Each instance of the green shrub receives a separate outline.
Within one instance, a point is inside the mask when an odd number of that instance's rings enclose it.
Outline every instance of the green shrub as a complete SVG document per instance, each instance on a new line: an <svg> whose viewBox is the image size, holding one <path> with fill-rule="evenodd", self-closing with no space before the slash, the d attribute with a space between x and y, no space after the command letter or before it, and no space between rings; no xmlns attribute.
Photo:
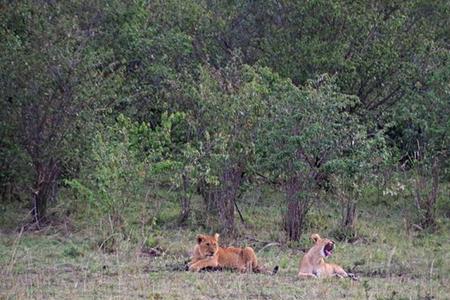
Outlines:
<svg viewBox="0 0 450 300"><path fill-rule="evenodd" d="M91 162L86 166L79 178L65 181L73 190L76 197L85 203L88 210L80 213L94 221L93 223L98 225L97 229L101 232L102 240L99 244L103 247L113 247L119 238L125 238L128 234L126 226L127 222L125 216L133 206L133 202L140 201L145 198L144 184L146 176L146 169L145 162L139 160L137 156L132 150L128 131L119 123L110 128L105 128L97 133L91 145Z"/></svg>

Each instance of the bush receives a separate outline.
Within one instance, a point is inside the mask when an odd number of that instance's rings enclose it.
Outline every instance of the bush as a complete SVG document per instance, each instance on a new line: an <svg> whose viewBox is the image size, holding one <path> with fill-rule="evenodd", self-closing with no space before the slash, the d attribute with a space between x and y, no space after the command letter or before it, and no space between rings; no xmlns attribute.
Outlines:
<svg viewBox="0 0 450 300"><path fill-rule="evenodd" d="M114 247L118 237L126 238L129 233L126 228L127 222L125 216L133 206L133 202L142 201L145 197L144 183L146 176L146 170L145 161L139 160L137 155L132 150L128 131L119 123L110 128L105 128L97 133L92 142L90 157L91 161L84 167L79 178L65 181L73 190L75 197L82 201L87 210L81 212L86 217L100 225L98 229L101 233L102 238L101 247Z"/></svg>

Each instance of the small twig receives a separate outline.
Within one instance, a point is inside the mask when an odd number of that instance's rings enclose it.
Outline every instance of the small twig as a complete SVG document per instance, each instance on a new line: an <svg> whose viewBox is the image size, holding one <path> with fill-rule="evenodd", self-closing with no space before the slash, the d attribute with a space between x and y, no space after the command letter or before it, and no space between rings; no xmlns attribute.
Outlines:
<svg viewBox="0 0 450 300"><path fill-rule="evenodd" d="M263 179L267 182L273 185L277 185L278 183L277 181L273 180L262 174L258 172L255 172L255 174Z"/></svg>
<svg viewBox="0 0 450 300"><path fill-rule="evenodd" d="M270 243L266 245L260 249L259 249L257 253L258 253L258 254L264 250L269 247L276 246L282 245L281 244L277 242L273 242L271 243Z"/></svg>
<svg viewBox="0 0 450 300"><path fill-rule="evenodd" d="M423 229L420 225L416 224L414 224L410 225L418 230L422 231Z"/></svg>
<svg viewBox="0 0 450 300"><path fill-rule="evenodd" d="M98 249L101 250L102 250L104 244L109 240L115 236L119 235L119 233L114 233L110 235L99 245Z"/></svg>
<svg viewBox="0 0 450 300"><path fill-rule="evenodd" d="M234 204L238 213L243 224L245 224L246 223L240 210L235 199L233 199Z"/></svg>
<svg viewBox="0 0 450 300"><path fill-rule="evenodd" d="M19 242L20 239L24 231L24 226L22 226L20 232L18 236L14 242L13 247L13 252L11 256L11 259L9 264L7 273L10 273L12 270L13 266L15 262L15 257L16 255Z"/></svg>
<svg viewBox="0 0 450 300"><path fill-rule="evenodd" d="M390 268L393 256L395 253L396 249L395 245L391 252L389 257L387 265L389 273L390 275Z"/></svg>
<svg viewBox="0 0 450 300"><path fill-rule="evenodd" d="M436 260L433 259L431 263L430 270L430 280L431 282L433 272L434 262Z"/></svg>

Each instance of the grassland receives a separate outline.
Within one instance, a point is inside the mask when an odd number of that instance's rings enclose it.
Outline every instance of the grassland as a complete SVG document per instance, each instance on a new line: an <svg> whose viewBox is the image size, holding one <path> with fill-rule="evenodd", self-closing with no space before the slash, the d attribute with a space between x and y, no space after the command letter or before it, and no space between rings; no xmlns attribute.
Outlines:
<svg viewBox="0 0 450 300"><path fill-rule="evenodd" d="M242 274L228 271L192 273L184 271L184 264L194 244L196 234L205 231L196 225L183 229L168 225L158 227L151 232L151 243L142 244L126 240L121 241L112 253L101 250L93 229L88 226L72 227L63 223L33 232L21 232L17 230L2 230L0 237L0 299L132 299L136 298L153 299L450 299L450 227L447 219L441 219L439 229L432 234L408 229L400 213L387 209L374 208L369 206L362 208L358 222L359 239L352 243L338 242L336 251L330 260L357 274L361 280L354 282L343 279L309 280L297 280L298 262L304 251L311 245L306 236L298 243L286 243L280 230L280 207L274 207L271 201L258 205L249 201L241 207L246 223L242 224L237 218L239 236L234 239L225 239L222 244L240 246L249 245L256 249L260 262L269 267L280 265L280 272L274 276L258 274ZM315 207L310 216L308 234L315 230L326 236L337 226L336 214L329 213L331 207Z"/></svg>

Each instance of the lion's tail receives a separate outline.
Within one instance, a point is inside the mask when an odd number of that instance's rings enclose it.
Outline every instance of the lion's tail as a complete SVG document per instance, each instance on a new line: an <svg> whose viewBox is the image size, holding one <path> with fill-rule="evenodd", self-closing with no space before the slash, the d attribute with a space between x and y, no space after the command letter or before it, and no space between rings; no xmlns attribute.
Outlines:
<svg viewBox="0 0 450 300"><path fill-rule="evenodd" d="M277 274L278 270L279 270L279 266L275 266L273 270L270 270L263 266L262 266L259 265L254 268L253 267L253 272L258 273L266 274L270 275L274 275Z"/></svg>
<svg viewBox="0 0 450 300"><path fill-rule="evenodd" d="M359 279L355 274L351 273L347 273L348 277L352 279L354 281L358 281Z"/></svg>

